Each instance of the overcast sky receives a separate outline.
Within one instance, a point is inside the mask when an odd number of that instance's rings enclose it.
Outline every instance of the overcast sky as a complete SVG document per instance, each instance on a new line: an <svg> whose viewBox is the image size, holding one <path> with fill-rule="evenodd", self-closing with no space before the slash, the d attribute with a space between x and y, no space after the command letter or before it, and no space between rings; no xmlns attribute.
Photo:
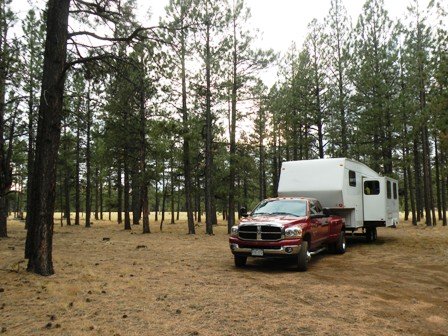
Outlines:
<svg viewBox="0 0 448 336"><path fill-rule="evenodd" d="M265 48L272 48L278 52L285 52L290 46L292 41L296 42L297 46L301 46L307 32L307 26L312 19L317 18L320 22L327 15L330 8L331 0L246 0L247 5L251 9L252 15L250 22L254 28L258 28L263 34L259 45ZM385 0L385 6L389 13L392 19L403 16L410 1L411 0ZM163 13L168 0L140 0L143 8L152 7L154 24ZM343 0L344 4L349 14L355 22L361 12L364 0ZM422 8L428 4L429 0L420 0Z"/></svg>
<svg viewBox="0 0 448 336"><path fill-rule="evenodd" d="M246 3L251 10L252 16L249 21L253 28L259 29L261 33L261 37L255 46L266 49L272 48L276 52L284 54L294 41L299 49L302 44L307 33L307 27L311 20L315 18L322 22L324 17L329 13L331 1L329 0L246 0ZM159 18L164 12L164 8L167 4L169 0L140 0L141 14L146 13L149 7L151 7L152 17L152 24L156 24ZM385 0L385 6L390 16L394 21L399 17L404 17L405 12L410 0ZM349 15L355 24L365 2L364 0L343 0L344 4ZM271 85L275 82L276 70L271 68L267 76L262 76L267 85ZM426 7L430 0L420 0L420 4L422 8Z"/></svg>
<svg viewBox="0 0 448 336"><path fill-rule="evenodd" d="M313 18L317 18L320 22L327 15L330 8L331 0L246 0L246 4L251 10L252 16L249 23L253 28L259 29L261 36L255 45L260 48L267 49L272 48L276 52L283 54L287 51L293 40L300 49L307 33L307 26ZM144 26L149 25L157 25L160 16L164 16L164 8L168 4L168 0L138 0L139 6L139 17L143 20L147 17L148 9L152 12L151 22L141 22ZM404 17L407 7L411 0L384 0L386 9L393 20L399 17ZM354 23L356 23L358 17L361 12L365 0L343 0L345 6ZM13 10L25 13L28 7L27 2L31 0L13 0ZM269 78L263 78L268 85L271 85L275 79L275 69L271 69ZM430 0L419 0L422 8L426 7ZM37 0L37 3L43 6L46 2L43 0Z"/></svg>

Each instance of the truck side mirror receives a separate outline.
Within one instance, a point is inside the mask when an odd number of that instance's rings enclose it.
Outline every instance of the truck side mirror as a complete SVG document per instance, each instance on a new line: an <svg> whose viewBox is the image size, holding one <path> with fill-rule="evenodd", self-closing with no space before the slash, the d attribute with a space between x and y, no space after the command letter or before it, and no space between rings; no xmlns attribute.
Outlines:
<svg viewBox="0 0 448 336"><path fill-rule="evenodd" d="M241 207L239 211L239 216L242 217L248 217L247 209L245 207Z"/></svg>

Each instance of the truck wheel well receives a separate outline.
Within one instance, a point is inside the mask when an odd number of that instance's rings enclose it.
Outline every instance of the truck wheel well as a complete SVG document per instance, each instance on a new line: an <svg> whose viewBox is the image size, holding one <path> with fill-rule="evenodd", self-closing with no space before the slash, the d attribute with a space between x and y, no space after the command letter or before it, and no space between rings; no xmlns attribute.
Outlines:
<svg viewBox="0 0 448 336"><path fill-rule="evenodd" d="M309 245L311 241L311 237L309 233L306 233L303 238L303 240L308 242Z"/></svg>

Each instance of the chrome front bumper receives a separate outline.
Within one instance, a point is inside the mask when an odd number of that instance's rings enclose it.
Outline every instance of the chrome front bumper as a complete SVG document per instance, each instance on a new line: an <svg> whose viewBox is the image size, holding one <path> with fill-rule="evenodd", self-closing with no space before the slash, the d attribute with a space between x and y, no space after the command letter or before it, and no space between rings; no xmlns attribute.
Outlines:
<svg viewBox="0 0 448 336"><path fill-rule="evenodd" d="M239 254L251 256L254 249L259 249L263 250L263 256L289 256L298 254L300 249L301 245L292 245L282 246L278 249L273 249L257 247L256 246L252 247L239 247L239 245L234 243L230 243L230 248L233 254Z"/></svg>

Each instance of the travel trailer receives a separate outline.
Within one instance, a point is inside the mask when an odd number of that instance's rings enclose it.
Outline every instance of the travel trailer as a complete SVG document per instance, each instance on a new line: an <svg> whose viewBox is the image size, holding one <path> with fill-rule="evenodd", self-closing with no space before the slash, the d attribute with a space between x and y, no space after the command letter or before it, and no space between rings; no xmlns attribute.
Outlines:
<svg viewBox="0 0 448 336"><path fill-rule="evenodd" d="M278 189L278 197L308 197L318 199L324 208L332 214L345 218L345 230L353 233L360 229L369 241L376 241L377 227L395 227L398 223L399 217L398 180L382 176L362 163L345 158L306 160L284 162L282 165Z"/></svg>

